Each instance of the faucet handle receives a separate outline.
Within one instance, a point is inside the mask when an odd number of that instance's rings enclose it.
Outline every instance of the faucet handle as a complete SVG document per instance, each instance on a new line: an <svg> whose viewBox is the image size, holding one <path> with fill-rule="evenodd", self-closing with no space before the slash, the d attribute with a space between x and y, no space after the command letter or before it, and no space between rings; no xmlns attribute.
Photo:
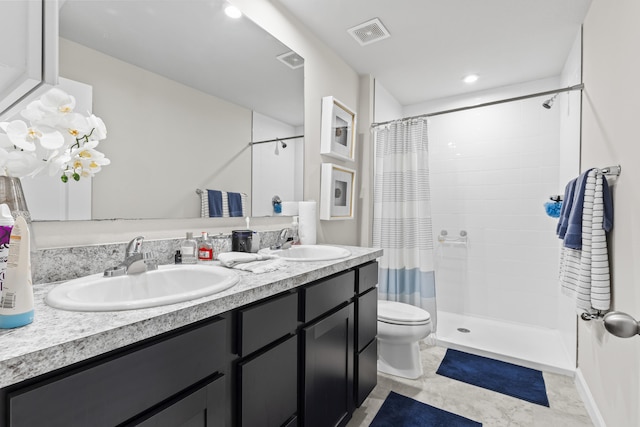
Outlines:
<svg viewBox="0 0 640 427"><path fill-rule="evenodd" d="M144 240L144 236L137 236L128 243L126 247L126 257L129 257L135 254L141 253L142 245Z"/></svg>

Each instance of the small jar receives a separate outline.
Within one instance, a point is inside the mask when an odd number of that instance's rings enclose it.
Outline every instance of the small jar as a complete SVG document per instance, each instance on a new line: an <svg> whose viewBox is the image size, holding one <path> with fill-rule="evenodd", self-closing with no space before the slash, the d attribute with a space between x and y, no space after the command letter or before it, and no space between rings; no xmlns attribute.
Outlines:
<svg viewBox="0 0 640 427"><path fill-rule="evenodd" d="M213 253L214 260L217 260L220 253L229 252L230 250L230 235L228 234L219 233L219 234L210 237L212 243Z"/></svg>

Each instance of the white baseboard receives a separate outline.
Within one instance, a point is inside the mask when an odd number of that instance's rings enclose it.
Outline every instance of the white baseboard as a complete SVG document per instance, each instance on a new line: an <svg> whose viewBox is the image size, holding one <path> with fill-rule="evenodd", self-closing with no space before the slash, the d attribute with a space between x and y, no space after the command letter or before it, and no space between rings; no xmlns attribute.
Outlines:
<svg viewBox="0 0 640 427"><path fill-rule="evenodd" d="M582 373L579 367L577 368L574 381L579 394L582 399L586 409L595 427L606 427L606 424L599 410Z"/></svg>

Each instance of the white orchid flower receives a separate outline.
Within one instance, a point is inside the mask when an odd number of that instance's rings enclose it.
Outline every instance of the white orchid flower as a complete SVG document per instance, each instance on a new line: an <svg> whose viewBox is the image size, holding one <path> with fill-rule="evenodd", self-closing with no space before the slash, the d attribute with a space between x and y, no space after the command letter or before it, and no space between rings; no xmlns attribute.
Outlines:
<svg viewBox="0 0 640 427"><path fill-rule="evenodd" d="M107 137L107 130L105 125L103 121L98 117L92 114L87 118L88 122L93 129L93 133L90 138L91 139L100 141Z"/></svg>
<svg viewBox="0 0 640 427"><path fill-rule="evenodd" d="M5 174L9 176L28 176L39 172L45 164L41 162L35 157L34 153L23 151L8 151L0 147L0 169L4 170Z"/></svg>
<svg viewBox="0 0 640 427"><path fill-rule="evenodd" d="M101 170L102 166L110 165L110 160L106 158L104 154L94 149L98 145L98 141L90 141L86 144L71 151L70 168L76 173L83 177L91 177Z"/></svg>
<svg viewBox="0 0 640 427"><path fill-rule="evenodd" d="M3 170L8 176L19 177L38 174L46 167L51 175L60 174L63 182L67 182L70 175L76 180L83 176L90 177L101 170L102 166L110 164L110 160L95 149L99 141L106 138L107 132L104 122L93 114L86 116L73 112L76 105L75 98L57 87L45 93L40 99L30 103L20 114L28 123L19 119L8 122L0 122L0 142L0 174Z"/></svg>
<svg viewBox="0 0 640 427"><path fill-rule="evenodd" d="M64 136L56 129L45 125L28 127L26 123L21 120L14 120L5 127L3 129L6 133L10 141L17 147L23 150L32 151L36 151L36 143L39 143L43 148L51 150L58 149L64 145Z"/></svg>

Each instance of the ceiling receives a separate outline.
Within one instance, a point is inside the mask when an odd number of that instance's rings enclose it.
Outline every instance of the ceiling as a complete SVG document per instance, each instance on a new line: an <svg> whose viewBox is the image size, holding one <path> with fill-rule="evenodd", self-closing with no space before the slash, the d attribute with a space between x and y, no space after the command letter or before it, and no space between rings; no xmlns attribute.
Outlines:
<svg viewBox="0 0 640 427"><path fill-rule="evenodd" d="M302 67L293 69L276 58L291 50L247 18L231 19L223 11L226 0L62 0L60 10L60 36L144 69L295 126L303 125L303 82L304 72Z"/></svg>
<svg viewBox="0 0 640 427"><path fill-rule="evenodd" d="M572 44L578 34L591 0L289 0L271 0L287 9L319 38L360 74L370 74L404 106L455 95L556 76L560 74ZM392 36L362 47L346 30L374 18L379 18ZM471 73L479 75L477 82L470 84L463 83L462 78Z"/></svg>

